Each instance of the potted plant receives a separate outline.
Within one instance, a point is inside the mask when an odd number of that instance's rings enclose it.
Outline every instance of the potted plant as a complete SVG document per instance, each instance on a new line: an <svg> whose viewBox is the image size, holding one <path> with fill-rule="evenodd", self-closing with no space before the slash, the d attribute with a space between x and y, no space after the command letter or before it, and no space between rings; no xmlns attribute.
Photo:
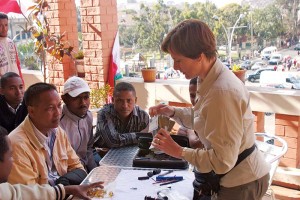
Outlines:
<svg viewBox="0 0 300 200"><path fill-rule="evenodd" d="M77 76L80 77L84 78L85 76L84 60L84 54L82 50L80 50L76 53L75 54L74 56L75 60L75 65L77 72Z"/></svg>
<svg viewBox="0 0 300 200"><path fill-rule="evenodd" d="M242 66L235 64L234 64L232 68L232 72L244 83L245 83L245 78L246 70L240 67Z"/></svg>
<svg viewBox="0 0 300 200"><path fill-rule="evenodd" d="M142 55L140 55L140 60L144 62L145 66L145 67L141 69L143 80L144 78L144 82L155 82L156 77L156 73L157 71L155 67L148 67L147 61L145 57Z"/></svg>

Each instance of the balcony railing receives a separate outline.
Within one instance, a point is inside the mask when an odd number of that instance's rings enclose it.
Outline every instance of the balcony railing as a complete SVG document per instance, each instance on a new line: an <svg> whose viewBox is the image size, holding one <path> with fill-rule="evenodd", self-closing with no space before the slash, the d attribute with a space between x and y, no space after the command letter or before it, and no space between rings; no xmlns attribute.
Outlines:
<svg viewBox="0 0 300 200"><path fill-rule="evenodd" d="M298 177L300 177L300 115L300 91L294 90L288 90L273 88L251 87L247 87L250 93L250 104L255 116L255 132L265 132L265 112L275 113L275 124L271 124L271 126L275 126L275 132L270 134L274 134L286 140L288 144L288 150L284 157L280 160L279 170L281 174L276 173L274 180L278 184L287 185L286 182L292 188L300 186L300 181ZM186 106L190 106L189 92L188 88L190 83L186 80L156 80L156 82L150 83L146 83L140 78L126 78L119 79L118 82L122 81L129 82L134 85L137 95L137 104L148 112L149 107L153 106L161 102L168 102L173 105Z"/></svg>

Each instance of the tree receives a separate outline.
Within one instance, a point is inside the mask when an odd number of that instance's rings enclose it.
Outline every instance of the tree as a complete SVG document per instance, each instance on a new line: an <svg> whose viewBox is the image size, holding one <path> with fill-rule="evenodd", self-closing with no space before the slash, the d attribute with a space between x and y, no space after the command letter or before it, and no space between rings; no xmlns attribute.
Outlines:
<svg viewBox="0 0 300 200"><path fill-rule="evenodd" d="M139 48L141 48L154 51L159 51L162 58L163 55L160 48L160 45L165 35L168 31L170 28L169 26L170 22L170 18L168 14L168 8L163 2L163 0L158 0L158 3L154 5L154 6L150 8L146 6L143 4L141 4L140 16L135 17L132 19L136 22L138 35L137 42L138 49Z"/></svg>
<svg viewBox="0 0 300 200"><path fill-rule="evenodd" d="M133 47L137 42L137 27L136 25L128 26L122 24L122 25L119 26L120 40L120 45L126 47L126 48Z"/></svg>
<svg viewBox="0 0 300 200"><path fill-rule="evenodd" d="M279 9L273 5L270 5L263 9L255 9L253 12L253 29L256 35L257 34L260 38L261 39L268 40L273 39L281 35L284 31L284 29L281 14ZM273 20L275 19L280 19L278 20Z"/></svg>
<svg viewBox="0 0 300 200"><path fill-rule="evenodd" d="M289 35L292 39L297 40L299 36L298 34L299 34L298 30L300 25L298 22L298 13L300 0L277 0L275 6L279 9L282 16L283 21L285 22L283 25L287 35Z"/></svg>

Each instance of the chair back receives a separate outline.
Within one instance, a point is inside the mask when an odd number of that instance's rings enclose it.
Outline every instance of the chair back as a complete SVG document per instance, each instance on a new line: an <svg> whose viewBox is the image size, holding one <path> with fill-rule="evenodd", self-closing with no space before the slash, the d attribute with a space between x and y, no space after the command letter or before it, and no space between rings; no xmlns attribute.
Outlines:
<svg viewBox="0 0 300 200"><path fill-rule="evenodd" d="M258 148L263 154L266 161L271 164L270 177L269 185L271 185L273 178L274 175L279 164L280 159L287 151L288 145L287 147L287 142L283 139L277 136L268 134L266 133L255 133L256 137L256 141L255 142Z"/></svg>

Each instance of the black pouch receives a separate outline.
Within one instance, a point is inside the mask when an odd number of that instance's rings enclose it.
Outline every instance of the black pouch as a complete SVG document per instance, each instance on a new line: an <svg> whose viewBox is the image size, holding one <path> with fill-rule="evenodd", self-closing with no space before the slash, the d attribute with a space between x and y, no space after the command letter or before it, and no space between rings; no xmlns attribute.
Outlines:
<svg viewBox="0 0 300 200"><path fill-rule="evenodd" d="M216 174L212 171L208 173L202 173L194 171L195 179L193 183L194 191L194 195L193 200L208 199L210 198L206 198L212 196L212 194L218 193L218 192L220 188L220 184L219 184L221 176L217 174Z"/></svg>
<svg viewBox="0 0 300 200"><path fill-rule="evenodd" d="M227 174L217 174L213 171L212 171L208 173L202 173L194 171L195 177L195 179L193 183L194 191L194 195L193 200L202 200L207 199L204 197L209 197L213 195L218 193L220 189L220 179ZM255 144L250 147L251 148L245 149L240 155L239 153L238 159L234 167L236 166L254 151L256 147L256 145Z"/></svg>
<svg viewBox="0 0 300 200"><path fill-rule="evenodd" d="M55 184L61 184L65 186L70 185L80 185L80 183L84 180L87 175L87 173L82 169L75 169L65 174L55 181Z"/></svg>

